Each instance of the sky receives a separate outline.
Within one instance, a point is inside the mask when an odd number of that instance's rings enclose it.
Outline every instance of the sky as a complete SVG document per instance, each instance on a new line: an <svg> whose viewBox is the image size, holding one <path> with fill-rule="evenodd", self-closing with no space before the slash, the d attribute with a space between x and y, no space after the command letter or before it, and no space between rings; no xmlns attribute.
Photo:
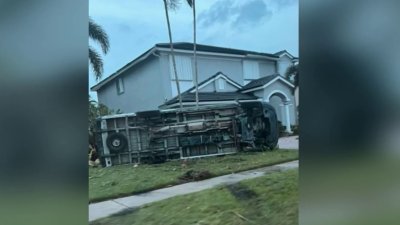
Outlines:
<svg viewBox="0 0 400 225"><path fill-rule="evenodd" d="M299 14L298 0L196 0L197 43L202 44L261 52L272 53L285 49L293 55L298 57L298 47L299 37L298 32ZM110 42L110 50L106 55L102 55L104 66L103 79L109 76L144 52L151 48L157 43L169 43L163 0L89 0L89 16L107 32ZM187 5L186 0L181 0L178 9L169 12L173 42L193 42L193 22L192 9ZM97 83L94 77L91 67L89 65L89 88ZM89 40L89 44L100 52L100 46L96 43ZM96 93L89 90L89 94L93 99L97 99Z"/></svg>

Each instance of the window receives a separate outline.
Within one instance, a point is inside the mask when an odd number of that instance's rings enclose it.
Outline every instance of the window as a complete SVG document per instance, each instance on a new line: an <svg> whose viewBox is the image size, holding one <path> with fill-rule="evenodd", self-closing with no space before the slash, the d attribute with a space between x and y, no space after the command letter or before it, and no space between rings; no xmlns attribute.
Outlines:
<svg viewBox="0 0 400 225"><path fill-rule="evenodd" d="M117 91L117 92L119 95L124 93L124 83L122 78L118 78L116 83Z"/></svg>
<svg viewBox="0 0 400 225"><path fill-rule="evenodd" d="M225 88L225 80L220 78L219 80L218 78L218 86L219 90L224 90Z"/></svg>
<svg viewBox="0 0 400 225"><path fill-rule="evenodd" d="M260 77L259 69L259 65L257 61L253 61L245 60L243 62L243 69L244 81L244 85L245 85L251 81Z"/></svg>
<svg viewBox="0 0 400 225"><path fill-rule="evenodd" d="M175 57L177 76L178 76L178 80L181 93L193 87L192 65L192 61L190 57L186 56L182 56L176 55ZM177 92L176 81L174 72L173 67L172 56L169 57L170 65L170 69L171 87L172 97L176 96L178 94Z"/></svg>

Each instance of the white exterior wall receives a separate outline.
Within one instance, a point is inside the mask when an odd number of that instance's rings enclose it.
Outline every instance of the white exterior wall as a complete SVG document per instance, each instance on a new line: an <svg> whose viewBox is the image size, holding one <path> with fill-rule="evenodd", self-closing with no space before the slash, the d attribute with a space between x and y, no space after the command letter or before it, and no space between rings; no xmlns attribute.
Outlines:
<svg viewBox="0 0 400 225"><path fill-rule="evenodd" d="M273 61L269 61L271 62L264 61L259 63L260 69L260 73L261 77L262 77L270 75L277 73L276 63Z"/></svg>
<svg viewBox="0 0 400 225"><path fill-rule="evenodd" d="M269 98L271 94L277 91L282 92L278 94L276 95L280 96L282 95L281 93L285 94L289 99L289 105L290 103L289 109L290 121L291 125L296 125L298 124L297 117L297 110L295 102L295 98L291 92L291 88L287 86L288 85L280 81L276 81L264 89L261 89L253 92L254 95L264 99L265 101L269 101L270 99ZM271 103L276 110L277 111L278 119L279 120L285 125L286 125L285 116L285 106L280 106L284 103L282 99L280 100L274 97L270 103Z"/></svg>
<svg viewBox="0 0 400 225"><path fill-rule="evenodd" d="M126 71L124 75L119 77L123 78L124 86L124 93L119 95L117 91L116 83L119 79L115 79L111 81L98 92L98 98L99 102L114 110L120 109L124 113L128 113L146 110L155 109L164 102L163 95L164 89L160 77L160 64L158 58L152 57L136 66Z"/></svg>
<svg viewBox="0 0 400 225"><path fill-rule="evenodd" d="M285 76L286 71L289 66L293 64L291 59L287 56L285 55L281 57L278 62L278 73L283 76Z"/></svg>
<svg viewBox="0 0 400 225"><path fill-rule="evenodd" d="M128 70L118 77L124 78L124 93L120 95L117 94L116 86L117 78L111 81L97 91L99 102L106 105L110 108L115 110L119 109L126 113L147 110L156 109L167 100L175 97L173 89L176 90L171 78L172 74L170 61L168 52L158 52L139 64ZM284 75L287 67L291 64L291 60L286 56L282 57L277 64L274 60L265 60L239 57L223 56L214 56L198 54L198 65L199 83L207 79L218 72L226 74L229 78L244 86L244 70L243 61L247 60L257 63L259 73L256 78L273 74L278 72ZM224 90L220 89L218 81L214 84L206 87L201 91L234 91L237 89L225 81ZM177 57L184 56L189 57L193 59L193 54L176 52ZM266 93L270 90L266 90L261 94L256 94L266 99ZM275 87L282 89L288 88L285 84L280 87ZM193 60L191 60L191 66L194 67ZM293 107L295 111L295 104L293 101ZM290 89L287 94L291 95ZM194 84L194 74L192 83ZM292 114L296 115L294 110Z"/></svg>
<svg viewBox="0 0 400 225"><path fill-rule="evenodd" d="M297 110L295 100L295 98L291 91L291 87L290 89L287 85L280 81L278 81L273 83L264 89L264 99L267 99L270 94L276 92L274 91L279 91L283 93L290 99L289 102L290 106L289 107L290 117L290 121L291 125L297 125Z"/></svg>

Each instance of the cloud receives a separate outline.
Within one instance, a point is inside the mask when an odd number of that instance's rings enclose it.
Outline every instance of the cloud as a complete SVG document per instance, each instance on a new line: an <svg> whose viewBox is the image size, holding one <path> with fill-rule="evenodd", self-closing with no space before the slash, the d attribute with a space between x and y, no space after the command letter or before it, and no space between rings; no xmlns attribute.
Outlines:
<svg viewBox="0 0 400 225"><path fill-rule="evenodd" d="M298 0L204 0L196 2L196 9L198 14L197 23L197 43L264 52L276 52L286 48L293 55L298 55L298 7L293 7L298 4ZM104 78L113 73L130 61L152 47L155 43L168 42L168 35L164 11L164 6L160 0L158 5L152 1L124 0L113 1L105 0L89 0L90 6L89 12L92 18L104 28L109 36L111 48L109 54L103 55L104 65ZM184 41L189 42L193 41L192 25L192 10L184 1L178 11L170 13L170 17L174 42ZM91 87L96 83L90 70L89 83ZM94 48L98 45L94 43Z"/></svg>
<svg viewBox="0 0 400 225"><path fill-rule="evenodd" d="M215 23L223 23L227 22L230 17L234 14L235 14L236 9L232 7L234 2L233 0L223 0L217 2L210 7L211 8L207 10L199 15L197 20L198 20L200 25L206 27L214 24Z"/></svg>
<svg viewBox="0 0 400 225"><path fill-rule="evenodd" d="M242 1L227 0L223 0L215 3L207 10L201 13L198 17L198 22L203 28L222 24L230 26L233 29L237 29L241 30L264 21L268 20L272 15L272 10L267 7L266 3L262 0L253 0L244 2Z"/></svg>
<svg viewBox="0 0 400 225"><path fill-rule="evenodd" d="M278 9L284 8L285 7L290 6L295 3L299 1L297 0L274 0L274 1L278 7Z"/></svg>
<svg viewBox="0 0 400 225"><path fill-rule="evenodd" d="M236 20L231 24L238 27L239 28L243 28L247 26L251 26L257 24L262 21L268 20L272 16L272 12L262 0L258 0L254 1L250 1L246 4L239 8L238 13Z"/></svg>
<svg viewBox="0 0 400 225"><path fill-rule="evenodd" d="M117 25L120 31L123 32L132 32L133 28L132 30L131 24L123 22L122 22Z"/></svg>

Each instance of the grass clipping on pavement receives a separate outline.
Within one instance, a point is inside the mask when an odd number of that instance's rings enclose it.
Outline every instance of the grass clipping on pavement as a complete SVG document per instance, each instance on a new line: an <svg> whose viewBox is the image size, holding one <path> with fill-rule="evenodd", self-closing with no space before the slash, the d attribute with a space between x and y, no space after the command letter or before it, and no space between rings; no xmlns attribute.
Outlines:
<svg viewBox="0 0 400 225"><path fill-rule="evenodd" d="M224 225L228 224L235 225L244 224L242 225L252 224L263 225L267 224L282 225L290 225L298 224L298 169L293 169L283 172L276 172L260 177L240 182L232 185L219 187L191 194L176 197L153 203L145 206L92 222L91 225L122 225L129 224L133 225L140 224L152 225L161 224L167 225L178 224L203 224Z"/></svg>
<svg viewBox="0 0 400 225"><path fill-rule="evenodd" d="M160 164L154 164L150 165L143 164L136 167L132 164L116 166L105 168L89 168L89 202L96 202L113 198L122 197L153 190L190 181L185 175L200 174L200 176L206 174L203 179L266 166L298 159L298 151L288 150L275 150L277 151L257 152L248 152L231 155L227 155L223 157L210 157L188 161L184 168L181 161L172 161Z"/></svg>

